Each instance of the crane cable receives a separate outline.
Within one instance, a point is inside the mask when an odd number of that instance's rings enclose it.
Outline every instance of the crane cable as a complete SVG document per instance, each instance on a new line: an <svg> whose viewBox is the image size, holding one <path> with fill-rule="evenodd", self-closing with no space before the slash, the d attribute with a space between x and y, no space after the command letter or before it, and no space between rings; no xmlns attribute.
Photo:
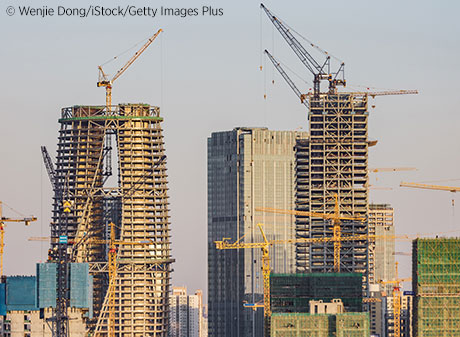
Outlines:
<svg viewBox="0 0 460 337"><path fill-rule="evenodd" d="M341 63L343 63L343 61L337 57L328 52L312 42L312 41L303 36L298 32L278 17L274 12L270 10L270 11L276 18L279 21L285 26L292 32L305 41L324 55L329 56L337 61Z"/></svg>
<svg viewBox="0 0 460 337"><path fill-rule="evenodd" d="M149 38L145 38L124 51L117 55L111 58L100 65L101 67L117 59L121 56L129 52L141 44L146 42L150 37Z"/></svg>
<svg viewBox="0 0 460 337"><path fill-rule="evenodd" d="M4 202L2 202L2 205L4 205L9 209L20 216L25 218L26 216L20 212L16 210Z"/></svg>

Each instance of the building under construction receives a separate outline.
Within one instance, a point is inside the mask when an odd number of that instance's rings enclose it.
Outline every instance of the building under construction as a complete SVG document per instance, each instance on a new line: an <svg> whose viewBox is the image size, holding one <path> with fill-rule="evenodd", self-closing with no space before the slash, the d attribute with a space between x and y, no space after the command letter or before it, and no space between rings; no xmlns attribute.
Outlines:
<svg viewBox="0 0 460 337"><path fill-rule="evenodd" d="M326 302L331 302L335 299L339 299L343 302L344 310L348 312L361 312L363 308L362 279L362 275L358 273L307 273L305 274L297 273L295 274L271 274L270 277L271 292L270 296L271 302L271 309L273 313L288 313L292 312L303 313L314 313L309 310L310 302L320 300Z"/></svg>
<svg viewBox="0 0 460 337"><path fill-rule="evenodd" d="M296 209L300 211L326 213L333 213L335 204L334 194L338 196L341 214L367 218L368 191L367 187L368 171L368 150L367 127L368 116L367 105L367 95L357 95L350 93L339 93L335 94L322 94L309 99L309 111L310 139L298 140L296 147ZM296 262L298 272L327 272L334 271L334 242L308 245L303 243L296 244ZM366 241L349 241L341 243L339 270L349 272L357 272L367 275L368 245ZM296 232L299 237L312 238L332 237L333 233L332 224L320 218L296 215ZM367 223L356 221L342 221L341 226L342 235L364 235L368 233Z"/></svg>
<svg viewBox="0 0 460 337"><path fill-rule="evenodd" d="M437 238L435 239L417 239L413 241L413 249L412 253L413 263L412 271L413 271L412 285L415 293L414 304L414 337L437 337L460 336L460 239L456 238Z"/></svg>
<svg viewBox="0 0 460 337"><path fill-rule="evenodd" d="M171 263L167 186L164 146L159 108L145 104L122 104L117 106L74 106L62 110L55 168L52 173L55 192L53 218L51 226L51 261L64 261L59 254L62 243L66 241L69 254L63 259L70 262L86 262L90 264L90 272L94 278L94 321L87 321L97 336L106 336L110 325L112 336L167 336L168 326L168 295L170 291ZM107 277L110 231L108 223L115 223L114 239L118 242L115 263L116 277L109 286ZM118 186L109 187L103 186L112 171L112 154L114 150L117 158ZM66 302L59 293L67 280L58 277L58 297L58 301Z"/></svg>
<svg viewBox="0 0 460 337"><path fill-rule="evenodd" d="M307 336L322 337L367 337L370 335L369 326L369 313L355 313L320 314L298 313L274 313L272 317L272 322L271 337L303 337Z"/></svg>
<svg viewBox="0 0 460 337"><path fill-rule="evenodd" d="M334 241L311 244L307 243L296 243L296 268L299 273L341 271L362 273L365 278L368 273L368 246L366 240L357 240L339 241L341 235L368 235L368 227L366 222L368 207L368 109L368 95L364 93L354 93L338 92L338 87L346 85L344 74L344 63L339 64L336 70L332 70L331 59L327 52L325 61L318 62L303 46L293 34L293 30L261 3L261 8L302 63L313 74L313 90L305 95L300 91L278 61L265 49L265 53L278 71L308 110L309 128L310 133L308 139L298 140L296 147L296 210L305 214L296 213L296 237L301 238L321 238L334 237ZM337 213L349 218L348 221L327 221L323 218L307 213L311 212L322 213L334 213L337 198L338 204ZM321 88L322 83L328 83L328 91ZM358 217L360 221L350 220Z"/></svg>

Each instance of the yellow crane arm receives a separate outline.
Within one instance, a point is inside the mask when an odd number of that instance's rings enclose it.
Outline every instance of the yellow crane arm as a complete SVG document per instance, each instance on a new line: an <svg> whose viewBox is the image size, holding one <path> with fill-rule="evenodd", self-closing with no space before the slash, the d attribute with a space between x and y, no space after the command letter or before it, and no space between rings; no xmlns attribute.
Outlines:
<svg viewBox="0 0 460 337"><path fill-rule="evenodd" d="M324 219L337 219L346 220L365 221L365 218L357 217L345 216L341 216L337 217L337 215L333 214L328 214L313 212L304 211L286 210L271 208L264 207L262 208L257 208L254 210L267 213L285 214L292 215L297 215L313 217L318 217Z"/></svg>
<svg viewBox="0 0 460 337"><path fill-rule="evenodd" d="M400 182L400 187L407 187L425 189L440 190L454 192L458 192L460 191L460 187L447 186L435 185L416 183L404 182Z"/></svg>
<svg viewBox="0 0 460 337"><path fill-rule="evenodd" d="M152 37L148 39L148 40L131 58L115 75L112 79L111 81L112 83L123 74L136 59L142 54L157 37L163 30L159 29Z"/></svg>
<svg viewBox="0 0 460 337"><path fill-rule="evenodd" d="M5 235L5 230L4 223L7 222L24 222L27 227L31 222L38 220L37 219L36 217L25 217L21 219L16 219L5 217L3 217L3 204L0 200L0 276L3 276L3 259Z"/></svg>
<svg viewBox="0 0 460 337"><path fill-rule="evenodd" d="M386 284L394 284L399 286L400 283L404 282L408 282L412 281L412 278L401 278L399 279L387 281L379 281L378 283L385 285Z"/></svg>
<svg viewBox="0 0 460 337"><path fill-rule="evenodd" d="M112 104L112 86L113 82L123 74L129 67L146 49L156 38L163 30L159 29L152 37L148 39L148 40L130 59L115 75L111 80L108 80L107 75L103 70L102 66L98 66L99 72L99 79L97 83L97 87L106 87L106 106L107 112L109 112Z"/></svg>
<svg viewBox="0 0 460 337"><path fill-rule="evenodd" d="M308 243L312 244L319 243L327 243L337 241L332 237L322 237L320 238L299 238L283 240L271 240L266 242L262 242L250 243L240 242L241 239L233 243L229 242L227 237L220 241L215 241L216 249L222 250L229 249L247 249L262 248L268 245L272 246L273 245L285 244ZM413 239L406 235L401 235L397 236L395 235L390 236L376 235L355 235L351 236L341 236L339 241L373 241L377 239L388 240L396 239L405 240L411 240Z"/></svg>
<svg viewBox="0 0 460 337"><path fill-rule="evenodd" d="M261 224L259 222L258 226L261 232L264 242L252 243L246 243L242 242L243 236L233 243L229 242L230 238L224 238L219 241L215 241L216 249L222 250L227 249L245 249L260 248L262 251L262 266L264 285L264 314L265 318L270 317L271 313L270 298L270 285L269 281L270 271L269 247L276 244L301 243L301 242L314 243L334 242L334 246L337 241L361 241L379 238L388 239L392 236L361 235L333 237L321 238L300 238L289 240L274 240L268 241ZM250 304L249 306L255 310L262 305Z"/></svg>
<svg viewBox="0 0 460 337"><path fill-rule="evenodd" d="M387 91L367 92L353 92L354 95L366 95L366 94L374 98L377 96L397 95L416 94L418 94L418 90L391 90Z"/></svg>
<svg viewBox="0 0 460 337"><path fill-rule="evenodd" d="M417 168L413 167L384 167L382 168L371 168L370 167L369 172L375 173L380 172L388 172L407 171L417 171Z"/></svg>

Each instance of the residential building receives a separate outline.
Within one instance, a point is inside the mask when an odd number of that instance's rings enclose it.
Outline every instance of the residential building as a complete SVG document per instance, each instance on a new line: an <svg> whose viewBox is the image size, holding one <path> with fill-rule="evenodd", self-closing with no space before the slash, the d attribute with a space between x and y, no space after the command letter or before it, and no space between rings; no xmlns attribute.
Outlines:
<svg viewBox="0 0 460 337"><path fill-rule="evenodd" d="M186 287L173 287L172 295L170 298L170 322L169 337L206 337L205 333L206 325L205 318L203 314L202 290L197 290L194 295L188 295Z"/></svg>
<svg viewBox="0 0 460 337"><path fill-rule="evenodd" d="M401 295L400 302L401 300L400 311L400 337L413 337L413 307L414 293L410 291L404 291ZM385 337L395 337L394 313L394 309L393 298L391 294L386 298L385 328Z"/></svg>
<svg viewBox="0 0 460 337"><path fill-rule="evenodd" d="M369 284L369 297L373 300L369 302L370 328L371 336L381 337L385 337L386 326L385 322L386 304L386 300L385 293L381 290L383 286L379 284Z"/></svg>
<svg viewBox="0 0 460 337"><path fill-rule="evenodd" d="M394 237L395 233L394 220L394 209L388 204L369 204L369 234L378 236L375 241L370 241L369 248L369 281L372 285L381 281L387 281L395 279L395 241ZM392 289L392 285L390 284L385 286L383 290L391 295Z"/></svg>

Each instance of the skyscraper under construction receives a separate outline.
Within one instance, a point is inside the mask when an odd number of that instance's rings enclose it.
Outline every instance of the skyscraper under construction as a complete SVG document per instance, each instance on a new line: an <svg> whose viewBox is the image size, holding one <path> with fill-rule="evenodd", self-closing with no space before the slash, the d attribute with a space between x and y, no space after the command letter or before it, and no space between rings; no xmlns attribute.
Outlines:
<svg viewBox="0 0 460 337"><path fill-rule="evenodd" d="M64 258L57 255L64 237L68 241L66 262L87 262L94 277L94 306L95 320L89 324L95 331L95 335L107 336L109 331L115 336L167 336L169 320L168 315L168 295L170 287L171 260L166 168L164 146L159 108L145 104L123 104L109 108L98 106L76 106L63 109L59 121L60 125L54 181L55 192L53 218L51 226L52 247L50 256L53 261ZM110 286L107 271L112 267L107 264L110 245L110 229L108 223L115 223L115 240L111 242L116 248L115 277ZM112 170L112 151L116 152L118 185L107 189L104 185ZM62 202L69 207L62 213ZM113 140L117 146L112 147Z"/></svg>
<svg viewBox="0 0 460 337"><path fill-rule="evenodd" d="M309 97L309 110L310 138L305 140L298 140L296 148L296 188L297 210L311 212L332 213L335 205L335 195L337 195L341 214L367 218L368 191L367 186L368 173L367 104L367 95L348 93L327 94ZM299 242L296 247L297 271L326 272L334 270L334 243L307 245ZM345 241L341 243L339 271L367 273L368 245L365 241ZM298 215L296 221L296 232L299 237L331 237L333 230L331 224L323 219ZM341 228L342 235L368 235L367 222L352 221L342 221Z"/></svg>
<svg viewBox="0 0 460 337"><path fill-rule="evenodd" d="M295 32L261 3L262 9L303 64L313 75L313 90L307 94L302 93L287 74L279 62L265 49L265 53L276 68L308 110L310 136L306 139L298 140L296 146L296 210L305 214L296 213L296 237L301 238L321 238L334 237L333 242L309 243L296 243L296 271L301 272L321 272L336 271L359 272L367 276L368 266L368 255L367 242L355 240L340 241L340 235L368 235L367 223L363 220L367 218L368 191L367 187L368 171L368 149L369 143L367 138L368 104L368 95L364 93L353 93L339 92L337 87L346 85L344 74L344 63L339 64L336 71L332 70L330 54L318 48L326 57L324 62L318 62L302 45L293 34ZM323 217L309 214L309 211L322 214L335 212L349 218L340 223L327 221ZM328 90L322 92L321 83L328 82Z"/></svg>
<svg viewBox="0 0 460 337"><path fill-rule="evenodd" d="M321 272L336 271L359 272L366 276L368 272L368 240L360 240L368 234L368 148L377 143L368 140L368 97L388 95L417 94L417 90L407 90L372 92L340 92L337 87L346 86L344 63L324 50L310 42L310 46L323 55L322 60L317 60L299 41L296 36L305 39L262 4L262 9L301 62L313 76L313 86L308 93L302 93L286 72L280 62L265 49L266 54L275 67L308 111L309 128L310 134L307 139L298 140L296 146L296 236L300 238L332 238L331 242L311 243L296 243L296 263L298 272ZM342 221L324 221L325 213L335 213ZM327 91L322 88L323 83L328 85ZM332 60L338 61L335 69Z"/></svg>

